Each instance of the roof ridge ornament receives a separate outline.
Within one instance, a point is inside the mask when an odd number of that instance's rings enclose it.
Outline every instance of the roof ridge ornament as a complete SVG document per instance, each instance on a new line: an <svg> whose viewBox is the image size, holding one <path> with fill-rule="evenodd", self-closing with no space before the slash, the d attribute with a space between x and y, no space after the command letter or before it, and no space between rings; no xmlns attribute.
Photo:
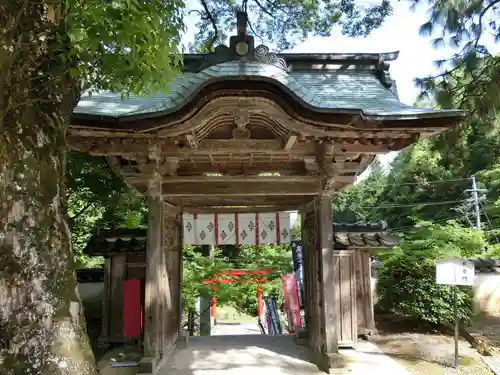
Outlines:
<svg viewBox="0 0 500 375"><path fill-rule="evenodd" d="M200 69L205 69L211 66L230 61L252 61L275 66L284 71L289 71L286 61L275 53L271 52L267 46L261 45L254 47L254 37L247 33L248 16L246 12L239 10L236 15L237 21L237 31L236 35L230 37L230 46L222 45L217 46L213 52L206 55L205 62Z"/></svg>
<svg viewBox="0 0 500 375"><path fill-rule="evenodd" d="M385 61L385 56L381 55L380 56L376 65L376 74L381 83L387 88L391 88L393 83L390 76L389 69L389 63Z"/></svg>

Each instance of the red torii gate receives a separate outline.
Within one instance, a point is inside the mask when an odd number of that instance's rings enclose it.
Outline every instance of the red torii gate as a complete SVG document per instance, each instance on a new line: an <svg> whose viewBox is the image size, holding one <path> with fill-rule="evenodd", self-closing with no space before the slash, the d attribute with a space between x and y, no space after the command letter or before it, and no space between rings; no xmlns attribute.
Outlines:
<svg viewBox="0 0 500 375"><path fill-rule="evenodd" d="M219 271L209 279L204 279L203 283L212 285L212 290L215 294L217 288L215 284L220 283L230 284L234 282L255 282L258 284L257 291L257 304L258 318L260 319L262 315L262 288L260 284L271 281L263 277L259 279L248 278L240 279L241 276L246 276L250 275L255 276L261 276L269 274L274 271L271 269L264 269L249 271L251 270L242 270L235 269L231 270L227 270ZM211 314L214 319L216 318L216 296L212 294ZM233 279L219 277L222 276L232 276Z"/></svg>

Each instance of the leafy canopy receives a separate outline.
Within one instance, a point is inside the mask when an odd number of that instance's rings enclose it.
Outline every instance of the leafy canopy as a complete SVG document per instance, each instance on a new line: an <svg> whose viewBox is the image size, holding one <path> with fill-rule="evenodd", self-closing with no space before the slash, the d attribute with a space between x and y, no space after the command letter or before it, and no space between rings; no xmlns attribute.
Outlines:
<svg viewBox="0 0 500 375"><path fill-rule="evenodd" d="M436 76L427 77L416 81L421 85L424 94L432 94L445 109L453 106L466 109L472 114L482 116L494 115L500 104L500 56L493 53L488 49L485 42L490 40L493 44L500 42L500 30L498 23L500 16L500 0L474 1L451 1L431 0L427 2L429 6L429 20L421 26L421 34L426 36L437 35L433 42L434 47L439 48L450 46L457 50L450 58L435 62L438 67L444 68L443 73ZM418 0L412 0L414 8L424 1Z"/></svg>
<svg viewBox="0 0 500 375"><path fill-rule="evenodd" d="M344 34L351 36L366 36L375 29L380 27L385 18L392 14L392 8L389 1L384 0L369 6L364 6L353 0L244 0L240 3L232 0L200 0L198 5L189 6L189 13L199 15L199 20L196 25L197 31L195 38L196 42L189 47L193 51L210 51L218 44L224 43L228 36L228 31L235 30L236 26L235 12L239 9L246 11L249 16L249 32L262 41L275 43L278 50L289 49L298 42L303 41L310 35L329 36L334 25L340 25Z"/></svg>
<svg viewBox="0 0 500 375"><path fill-rule="evenodd" d="M122 180L110 170L104 158L98 157L92 157L82 152L70 152L66 177L66 208L71 235L72 245L78 266L93 267L103 260L99 259L91 259L82 253L90 237L101 229L128 228L135 228L146 225L147 210L144 198L135 191L126 186Z"/></svg>
<svg viewBox="0 0 500 375"><path fill-rule="evenodd" d="M123 1L117 0L99 1L64 0L64 9L68 10L63 20L65 28L71 42L68 50L63 56L71 66L71 73L80 79L83 89L108 90L119 92L138 92L164 90L172 77L172 73L178 70L181 62L181 38L185 29L183 21L184 2L180 0L131 0Z"/></svg>

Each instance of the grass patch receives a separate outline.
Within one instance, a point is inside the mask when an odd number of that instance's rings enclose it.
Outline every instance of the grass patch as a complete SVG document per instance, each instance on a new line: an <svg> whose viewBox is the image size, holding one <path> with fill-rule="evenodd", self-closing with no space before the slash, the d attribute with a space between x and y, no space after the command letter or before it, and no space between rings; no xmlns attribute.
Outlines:
<svg viewBox="0 0 500 375"><path fill-rule="evenodd" d="M236 323L253 322L257 320L257 317L253 317L239 312L232 306L224 305L226 306L216 306L216 316L217 322L232 322Z"/></svg>
<svg viewBox="0 0 500 375"><path fill-rule="evenodd" d="M462 366L471 366L475 364L475 362L474 358L469 357L465 356L466 357L459 357L459 364Z"/></svg>

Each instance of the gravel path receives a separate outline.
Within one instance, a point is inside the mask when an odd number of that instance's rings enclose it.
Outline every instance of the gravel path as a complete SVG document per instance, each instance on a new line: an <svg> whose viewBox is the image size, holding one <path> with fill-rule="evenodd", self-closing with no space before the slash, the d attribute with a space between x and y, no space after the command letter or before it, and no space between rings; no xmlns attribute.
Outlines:
<svg viewBox="0 0 500 375"><path fill-rule="evenodd" d="M484 363L477 352L464 340L459 340L459 351L460 365L458 369L453 368L454 360L454 338L435 331L426 330L422 327L413 327L407 323L394 318L379 318L378 324L379 334L372 341L378 345L382 350L402 364L413 374L440 375L456 374L471 375L488 375L493 374Z"/></svg>

